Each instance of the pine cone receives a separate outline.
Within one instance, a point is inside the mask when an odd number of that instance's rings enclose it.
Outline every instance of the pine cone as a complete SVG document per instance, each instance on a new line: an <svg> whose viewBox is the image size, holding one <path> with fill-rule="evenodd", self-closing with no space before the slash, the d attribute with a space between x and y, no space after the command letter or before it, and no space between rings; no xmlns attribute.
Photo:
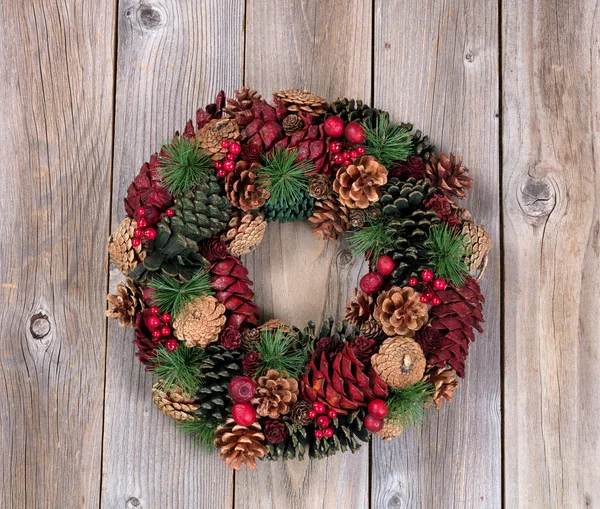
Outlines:
<svg viewBox="0 0 600 509"><path fill-rule="evenodd" d="M350 209L357 208L365 209L369 207L372 202L378 201L381 196L380 186L384 185L387 181L387 170L371 156L363 156L348 167L343 166L338 169L333 185L334 190L339 196L339 201Z"/></svg>
<svg viewBox="0 0 600 509"><path fill-rule="evenodd" d="M228 230L224 236L224 240L229 242L229 252L234 256L238 257L250 252L262 241L267 225L263 215L256 212L252 212L242 215L237 215L233 217L229 223Z"/></svg>
<svg viewBox="0 0 600 509"><path fill-rule="evenodd" d="M257 383L256 395L251 402L257 406L257 414L263 417L268 417L275 419L290 412L290 408L297 401L298 393L298 382L294 379L281 376L277 370L269 369L266 375L258 378Z"/></svg>
<svg viewBox="0 0 600 509"><path fill-rule="evenodd" d="M426 357L427 358L432 354L438 351L441 345L442 338L439 332L435 329L429 326L425 326L416 333L415 340L421 346Z"/></svg>
<svg viewBox="0 0 600 509"><path fill-rule="evenodd" d="M397 178L402 181L404 181L410 178L419 179L423 178L425 167L424 160L416 156L409 156L406 161L396 164L388 169L388 175L389 179L393 178Z"/></svg>
<svg viewBox="0 0 600 509"><path fill-rule="evenodd" d="M242 360L242 366L244 371L250 376L254 376L260 365L261 358L260 354L256 351L250 351L245 354Z"/></svg>
<svg viewBox="0 0 600 509"><path fill-rule="evenodd" d="M195 133L195 138L200 140L200 147L208 153L213 160L221 160L225 158L227 150L221 146L221 141L234 141L240 138L240 131L237 123L231 119L224 118L220 119L214 119L209 121L200 129Z"/></svg>
<svg viewBox="0 0 600 509"><path fill-rule="evenodd" d="M297 458L303 460L309 448L309 439L307 435L307 430L304 426L295 424L291 422L284 421L285 426L288 434L287 438L278 444L273 444L267 443L268 452L264 459L273 461L278 460L287 460Z"/></svg>
<svg viewBox="0 0 600 509"><path fill-rule="evenodd" d="M229 256L227 245L221 240L217 237L213 237L204 241L199 244L199 253L207 260L211 262L226 258Z"/></svg>
<svg viewBox="0 0 600 509"><path fill-rule="evenodd" d="M402 288L394 286L389 291L381 293L378 297L374 313L374 317L381 325L384 331L388 336L399 335L411 337L414 336L415 332L425 325L428 320L428 314L427 305L420 301L420 294L409 287Z"/></svg>
<svg viewBox="0 0 600 509"><path fill-rule="evenodd" d="M182 394L181 388L172 389L165 392L160 381L155 383L152 389L153 401L162 413L174 419L178 422L182 422L188 420L198 420L198 418L194 413L199 407L199 400L187 397Z"/></svg>
<svg viewBox="0 0 600 509"><path fill-rule="evenodd" d="M435 147L430 141L428 136L424 136L420 130L416 130L413 134L412 138L412 142L413 152L425 162L429 161L431 155L434 155L435 151ZM413 124L403 122L400 126L401 130L413 131Z"/></svg>
<svg viewBox="0 0 600 509"><path fill-rule="evenodd" d="M240 126L245 126L251 123L255 116L254 113L254 109L257 103L264 102L258 92L247 87L243 87L241 92L235 90L236 99L227 99L227 107L224 108L224 112L231 118L235 119L236 123Z"/></svg>
<svg viewBox="0 0 600 509"><path fill-rule="evenodd" d="M314 353L312 354L318 358L324 352L327 361L333 361L339 352L341 352L345 344L338 338L334 337L322 337L316 342L315 347Z"/></svg>
<svg viewBox="0 0 600 509"><path fill-rule="evenodd" d="M311 115L318 116L325 114L328 104L326 100L305 90L295 89L291 89L274 93L274 98L276 103L280 103L284 105L288 111L295 112L303 112Z"/></svg>
<svg viewBox="0 0 600 509"><path fill-rule="evenodd" d="M270 419L265 422L264 427L264 432L266 439L266 441L272 444L278 444L282 442L288 438L289 434L286 426L284 422L278 419Z"/></svg>
<svg viewBox="0 0 600 509"><path fill-rule="evenodd" d="M299 116L294 114L290 114L283 119L282 124L285 134L288 136L298 131L304 127L304 123Z"/></svg>
<svg viewBox="0 0 600 509"><path fill-rule="evenodd" d="M255 350L256 346L260 341L261 336L262 332L260 328L250 328L245 331L242 335L242 348L247 352Z"/></svg>
<svg viewBox="0 0 600 509"><path fill-rule="evenodd" d="M267 222L277 221L281 223L290 222L306 219L311 215L314 203L314 199L306 192L303 192L302 197L293 206L289 207L267 202L262 210L263 213Z"/></svg>
<svg viewBox="0 0 600 509"><path fill-rule="evenodd" d="M321 459L332 455L339 451L344 452L349 449L354 453L361 447L362 443L370 441L371 436L368 430L364 426L365 410L361 408L353 412L346 414L341 414L332 420L332 428L335 434L330 438L324 437L320 439L315 438L314 435L308 440L309 454L311 458Z"/></svg>
<svg viewBox="0 0 600 509"><path fill-rule="evenodd" d="M135 323L135 315L143 311L144 305L142 290L137 283L130 278L126 278L126 284L120 283L117 286L117 294L109 294L106 298L108 302L109 308L106 312L106 316L110 318L119 319L119 323L121 327L133 327Z"/></svg>
<svg viewBox="0 0 600 509"><path fill-rule="evenodd" d="M309 425L313 420L308 416L309 411L312 409L312 405L308 401L302 400L298 400L291 408L289 416L290 420L296 425L305 426Z"/></svg>
<svg viewBox="0 0 600 509"><path fill-rule="evenodd" d="M401 435L404 430L404 428L399 419L389 418L385 418L383 428L378 432L376 434L386 441Z"/></svg>
<svg viewBox="0 0 600 509"><path fill-rule="evenodd" d="M198 346L205 347L209 344L218 340L218 337L226 322L225 311L225 307L215 297L209 296L196 298L189 302L177 316L173 323L173 327L175 336L186 343L190 347Z"/></svg>
<svg viewBox="0 0 600 509"><path fill-rule="evenodd" d="M250 470L256 469L256 459L264 457L267 453L268 449L265 444L265 437L258 422L246 427L237 425L233 419L229 418L224 425L218 427L216 431L215 446L219 451L221 459L224 460L229 467L235 470L239 470L243 464Z"/></svg>
<svg viewBox="0 0 600 509"><path fill-rule="evenodd" d="M456 372L453 368L443 367L427 366L423 380L430 383L434 387L435 391L432 397L432 401L427 406L434 405L436 409L440 410L443 400L446 399L450 404L454 390L458 387L458 380L455 379Z"/></svg>
<svg viewBox="0 0 600 509"><path fill-rule="evenodd" d="M374 306L374 301L373 296L365 293L355 288L354 291L355 298L347 304L345 311L345 319L352 324L360 325L370 319Z"/></svg>
<svg viewBox="0 0 600 509"><path fill-rule="evenodd" d="M375 125L375 123L378 117L384 113L381 110L373 108L363 103L363 101L359 100L343 98L338 98L337 100L330 104L325 115L325 119L332 115L337 115L346 123L356 121L371 126Z"/></svg>
<svg viewBox="0 0 600 509"><path fill-rule="evenodd" d="M237 329L232 326L228 326L224 328L219 337L219 341L220 345L224 347L228 350L235 350L241 347L242 339L242 333Z"/></svg>
<svg viewBox="0 0 600 509"><path fill-rule="evenodd" d="M328 199L329 200L316 201L312 213L313 215L307 219L315 225L312 230L312 233L322 240L332 240L336 239L347 231L348 227L348 221L347 212L344 206L339 205L336 201Z"/></svg>
<svg viewBox="0 0 600 509"><path fill-rule="evenodd" d="M488 256L492 246L492 242L490 236L483 226L475 224L471 222L467 222L463 225L462 232L469 244L468 248L470 253L465 260L467 266L471 274L479 282L487 266Z"/></svg>
<svg viewBox="0 0 600 509"><path fill-rule="evenodd" d="M368 221L368 217L367 210L369 209L351 209L348 213L349 222L351 226L357 228L361 228L366 225Z"/></svg>
<svg viewBox="0 0 600 509"><path fill-rule="evenodd" d="M426 365L426 361L421 348L413 339L396 335L385 340L380 347L378 353L372 356L371 361L373 368L381 377L388 386L396 389L400 389L414 384L422 379Z"/></svg>
<svg viewBox="0 0 600 509"><path fill-rule="evenodd" d="M427 199L433 195L436 189L425 179L417 180L412 178L402 181L395 177L391 177L386 185L382 187L380 201L384 215L403 218L408 216L414 211L418 209L424 199Z"/></svg>
<svg viewBox="0 0 600 509"><path fill-rule="evenodd" d="M310 195L317 200L324 200L328 199L331 195L333 189L331 180L326 174L318 173L310 177L308 186Z"/></svg>
<svg viewBox="0 0 600 509"><path fill-rule="evenodd" d="M274 318L269 320L260 326L258 327L261 331L265 329L271 330L280 329L286 333L291 331L291 327L287 323L282 320Z"/></svg>
<svg viewBox="0 0 600 509"><path fill-rule="evenodd" d="M456 158L451 152L449 159L445 154L440 153L438 158L431 156L425 170L425 176L431 183L434 186L448 198L451 199L455 197L462 199L466 196L465 191L471 190L472 180L468 175L469 169L462 165L462 157Z"/></svg>
<svg viewBox="0 0 600 509"><path fill-rule="evenodd" d="M455 204L444 195L436 194L428 200L424 201L424 206L426 210L433 210L435 212L442 222L448 223L449 226L456 228L461 228L461 222L456 215Z"/></svg>
<svg viewBox="0 0 600 509"><path fill-rule="evenodd" d="M243 160L237 162L234 171L228 174L225 180L225 191L232 205L244 211L248 211L262 207L271 194L257 183L257 171L260 166L258 163L249 163Z"/></svg>
<svg viewBox="0 0 600 509"><path fill-rule="evenodd" d="M143 262L146 256L146 252L141 244L135 248L132 244L132 241L135 237L134 232L137 227L137 223L127 216L121 223L114 233L110 236L108 244L108 253L120 272L127 276L139 263Z"/></svg>
<svg viewBox="0 0 600 509"><path fill-rule="evenodd" d="M378 348L378 344L375 339L369 338L362 336L357 336L351 341L350 345L359 361L366 365L368 365L372 356L377 352Z"/></svg>
<svg viewBox="0 0 600 509"><path fill-rule="evenodd" d="M384 338L385 334L382 329L380 324L374 319L370 318L367 321L360 325L359 331L360 335L378 341Z"/></svg>

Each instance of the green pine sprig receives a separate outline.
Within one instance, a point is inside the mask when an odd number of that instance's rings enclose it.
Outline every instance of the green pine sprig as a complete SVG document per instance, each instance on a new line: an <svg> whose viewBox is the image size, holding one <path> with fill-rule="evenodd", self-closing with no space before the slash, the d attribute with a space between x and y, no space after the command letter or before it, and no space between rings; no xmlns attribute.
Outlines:
<svg viewBox="0 0 600 509"><path fill-rule="evenodd" d="M459 287L463 285L468 276L468 269L464 258L470 253L468 240L462 233L450 227L445 223L430 228L428 242L428 246L431 251L430 259L435 268L435 273L437 277L450 280L454 286Z"/></svg>
<svg viewBox="0 0 600 509"><path fill-rule="evenodd" d="M207 425L205 417L199 415L197 420L186 420L176 425L183 432L192 435L195 439L197 444L203 449L208 451L214 449L214 442L216 427Z"/></svg>
<svg viewBox="0 0 600 509"><path fill-rule="evenodd" d="M199 183L213 168L212 160L206 153L199 148L198 142L193 142L188 139L183 137L179 137L162 147L165 154L159 157L164 183L169 192L174 195L179 195L187 192L195 185Z"/></svg>
<svg viewBox="0 0 600 509"><path fill-rule="evenodd" d="M304 370L308 359L307 345L300 345L295 335L285 333L281 328L275 330L265 329L261 333L260 341L256 344L255 349L260 355L260 364L255 376L263 376L269 369L273 369L283 373L287 373L287 377L298 378Z"/></svg>
<svg viewBox="0 0 600 509"><path fill-rule="evenodd" d="M264 162L259 168L257 172L259 184L270 193L268 204L284 207L291 207L298 203L308 190L308 173L314 169L314 164L305 159L296 163L295 159L298 155L297 150L288 150L277 147L264 157Z"/></svg>
<svg viewBox="0 0 600 509"><path fill-rule="evenodd" d="M195 298L213 294L210 282L209 276L204 270L198 270L188 281L181 283L170 277L163 274L159 274L154 278L148 282L148 286L154 290L152 298L152 303L160 308L162 312L170 313L174 319L180 312L186 304Z"/></svg>
<svg viewBox="0 0 600 509"><path fill-rule="evenodd" d="M391 389L388 397L386 401L389 411L387 418L397 420L404 428L418 426L422 421L425 413L425 409L424 405L429 401L434 392L434 387L429 383L422 380L412 385L401 389Z"/></svg>
<svg viewBox="0 0 600 509"><path fill-rule="evenodd" d="M185 345L180 343L177 349L170 352L162 345L158 347L152 360L153 364L151 369L159 379L161 389L167 391L179 387L184 395L191 395L201 385L203 378L201 364L205 356L205 352L202 348L194 347L190 348Z"/></svg>
<svg viewBox="0 0 600 509"><path fill-rule="evenodd" d="M360 229L349 234L349 242L353 256L359 256L366 253L372 253L374 259L377 259L387 248L392 248L394 244L394 239L388 233L388 227L391 219L386 216L371 219L368 225Z"/></svg>
<svg viewBox="0 0 600 509"><path fill-rule="evenodd" d="M378 162L387 167L398 161L405 161L412 152L413 147L411 131L392 123L387 115L383 115L378 118L374 126L365 124L365 142L366 154L374 157Z"/></svg>

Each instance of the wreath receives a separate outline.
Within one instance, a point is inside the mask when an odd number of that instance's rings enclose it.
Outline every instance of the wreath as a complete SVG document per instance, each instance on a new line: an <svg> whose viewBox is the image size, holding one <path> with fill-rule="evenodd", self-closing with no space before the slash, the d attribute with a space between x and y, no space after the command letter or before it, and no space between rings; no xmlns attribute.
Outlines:
<svg viewBox="0 0 600 509"><path fill-rule="evenodd" d="M109 239L109 256L126 278L108 298L107 315L134 329L138 358L156 377L152 399L159 409L206 447L216 447L230 468L255 468L257 459L321 458L349 449L354 452L374 434L388 440L421 421L428 407L440 408L444 400L449 401L465 371L465 360L476 330L481 332L483 298L478 282L485 269L491 241L484 228L474 223L468 211L456 204L473 185L461 158L436 152L428 138L410 124L393 122L387 113L354 100L339 99L332 103L305 90L295 89L274 93L272 106L255 91L245 87L230 100L220 91L215 102L197 111L195 126L191 121L144 164L129 187L124 203L127 216ZM269 222L310 221L313 233L325 241L347 234L354 255L365 255L371 271L363 276L339 324L328 318L319 330L312 321L303 330L274 319L261 324L248 273L240 257L259 245Z"/></svg>

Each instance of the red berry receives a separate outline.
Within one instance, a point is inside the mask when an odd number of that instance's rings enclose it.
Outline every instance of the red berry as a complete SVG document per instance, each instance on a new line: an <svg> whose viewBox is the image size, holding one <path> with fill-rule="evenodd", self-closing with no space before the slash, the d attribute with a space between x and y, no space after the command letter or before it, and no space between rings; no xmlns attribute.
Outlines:
<svg viewBox="0 0 600 509"><path fill-rule="evenodd" d="M308 417L311 419L313 419L317 417L317 412L313 409L308 412Z"/></svg>
<svg viewBox="0 0 600 509"><path fill-rule="evenodd" d="M322 415L317 418L317 425L321 428L326 428L330 423L330 418L324 415Z"/></svg>
<svg viewBox="0 0 600 509"><path fill-rule="evenodd" d="M235 403L245 403L249 401L253 398L256 389L256 385L250 376L236 376L230 381L228 388L228 392Z"/></svg>
<svg viewBox="0 0 600 509"><path fill-rule="evenodd" d="M166 215L170 217L173 217L175 215L175 211L172 209L170 208L166 210Z"/></svg>
<svg viewBox="0 0 600 509"><path fill-rule="evenodd" d="M342 151L342 143L340 142L332 142L330 145L330 150L331 152L336 154Z"/></svg>
<svg viewBox="0 0 600 509"><path fill-rule="evenodd" d="M161 319L163 322L168 323L170 322L172 317L171 316L169 313L164 313L163 315L162 313Z"/></svg>
<svg viewBox="0 0 600 509"><path fill-rule="evenodd" d="M435 279L433 285L436 290L445 290L447 285L446 286L446 282L442 279Z"/></svg>
<svg viewBox="0 0 600 509"><path fill-rule="evenodd" d="M352 163L351 159L349 158L345 159L344 158L343 164L346 166L350 166Z"/></svg>
<svg viewBox="0 0 600 509"><path fill-rule="evenodd" d="M145 208L142 207L137 210L137 213L140 218L141 217L146 216L147 212Z"/></svg>
<svg viewBox="0 0 600 509"><path fill-rule="evenodd" d="M368 273L361 278L359 285L361 289L364 293L371 294L375 293L381 289L384 283L384 279L382 275L376 272Z"/></svg>
<svg viewBox="0 0 600 509"><path fill-rule="evenodd" d="M144 236L150 240L152 240L156 238L157 233L155 229L151 228L146 228L148 229L144 230Z"/></svg>
<svg viewBox="0 0 600 509"><path fill-rule="evenodd" d="M156 330L152 331L152 337L156 339L160 338L161 336L161 332L159 330Z"/></svg>
<svg viewBox="0 0 600 509"><path fill-rule="evenodd" d="M345 138L351 143L356 144L361 144L365 141L366 135L363 126L357 122L354 121L347 124L344 131Z"/></svg>
<svg viewBox="0 0 600 509"><path fill-rule="evenodd" d="M357 146L356 149L359 155L364 155L366 152L366 148L363 146Z"/></svg>
<svg viewBox="0 0 600 509"><path fill-rule="evenodd" d="M233 153L229 152L231 153L226 154L225 158L227 162L228 161L234 161L236 157Z"/></svg>
<svg viewBox="0 0 600 509"><path fill-rule="evenodd" d="M221 143L221 147L225 149L228 149L230 145L230 142L227 140L223 140Z"/></svg>
<svg viewBox="0 0 600 509"><path fill-rule="evenodd" d="M349 157L349 152L347 151L343 151L345 152L341 153L341 157L344 159L349 159L350 155Z"/></svg>
<svg viewBox="0 0 600 509"><path fill-rule="evenodd" d="M358 156L359 155L357 150L351 150L349 153L351 159L356 159Z"/></svg>
<svg viewBox="0 0 600 509"><path fill-rule="evenodd" d="M324 436L328 438L332 437L334 433L332 429L330 428L328 428L323 431Z"/></svg>
<svg viewBox="0 0 600 509"><path fill-rule="evenodd" d="M148 226L148 221L144 218L140 218L137 222L137 227L144 229L145 228Z"/></svg>
<svg viewBox="0 0 600 509"><path fill-rule="evenodd" d="M344 132L344 121L340 117L336 116L330 116L324 123L324 130L327 135L336 138L340 137Z"/></svg>
<svg viewBox="0 0 600 509"><path fill-rule="evenodd" d="M323 438L323 431L316 429L314 433L315 438L319 439Z"/></svg>
<svg viewBox="0 0 600 509"><path fill-rule="evenodd" d="M143 233L141 229L137 228L134 231L134 236L139 238L140 237L141 237Z"/></svg>
<svg viewBox="0 0 600 509"><path fill-rule="evenodd" d="M217 175L220 177L225 177L227 173L224 169L220 169L217 171Z"/></svg>
<svg viewBox="0 0 600 509"><path fill-rule="evenodd" d="M215 168L218 169L224 168L223 167L223 161L219 161L221 160L217 161L216 161L213 163Z"/></svg>
<svg viewBox="0 0 600 509"><path fill-rule="evenodd" d="M384 419L388 414L389 410L387 405L385 401L380 399L375 399L370 402L368 406L368 414L378 419Z"/></svg>
<svg viewBox="0 0 600 509"><path fill-rule="evenodd" d="M233 161L229 160L226 160L223 165L223 169L227 172L232 172L235 168L235 164Z"/></svg>
<svg viewBox="0 0 600 509"><path fill-rule="evenodd" d="M254 407L249 403L235 403L232 408L232 417L236 423L241 426L248 426L252 424L256 421L256 411Z"/></svg>
<svg viewBox="0 0 600 509"><path fill-rule="evenodd" d="M439 306L441 303L441 299L438 297L433 297L433 298L431 302L433 306Z"/></svg>
<svg viewBox="0 0 600 509"><path fill-rule="evenodd" d="M159 308L157 306L153 306L151 307L150 308L150 313L157 316L160 312Z"/></svg>
<svg viewBox="0 0 600 509"><path fill-rule="evenodd" d="M434 296L433 292L429 291L428 290L425 294L426 297L428 301L432 299Z"/></svg>
<svg viewBox="0 0 600 509"><path fill-rule="evenodd" d="M409 286L413 287L417 285L418 283L418 281L416 277L410 277L408 281Z"/></svg>
<svg viewBox="0 0 600 509"><path fill-rule="evenodd" d="M384 255L379 257L376 264L376 268L379 273L384 276L389 275L395 268L395 262L390 256Z"/></svg>
<svg viewBox="0 0 600 509"><path fill-rule="evenodd" d="M429 301L429 299L425 296L427 295L421 295L420 300L421 303L428 303Z"/></svg>
<svg viewBox="0 0 600 509"><path fill-rule="evenodd" d="M138 238L133 238L131 242L133 247L139 247L141 244L141 240Z"/></svg>
<svg viewBox="0 0 600 509"><path fill-rule="evenodd" d="M165 348L170 352L174 351L178 348L178 344L177 340L173 339L170 339L165 342Z"/></svg>
<svg viewBox="0 0 600 509"><path fill-rule="evenodd" d="M152 316L148 318L147 323L148 327L155 329L161 325L161 323L160 319L156 316Z"/></svg>
<svg viewBox="0 0 600 509"><path fill-rule="evenodd" d="M233 143L230 143L229 149L232 154L237 155L241 152L241 146L240 144L236 142L231 142Z"/></svg>
<svg viewBox="0 0 600 509"><path fill-rule="evenodd" d="M170 327L166 326L164 326L160 328L161 335L166 337L170 335L171 334L171 330Z"/></svg>
<svg viewBox="0 0 600 509"><path fill-rule="evenodd" d="M434 274L431 270L427 269L424 269L421 274L421 279L422 277L423 281L429 282L433 280L434 278Z"/></svg>
<svg viewBox="0 0 600 509"><path fill-rule="evenodd" d="M340 164L340 166L343 162L343 156L342 158L341 154L336 154L333 159L333 162L336 164Z"/></svg>
<svg viewBox="0 0 600 509"><path fill-rule="evenodd" d="M313 409L319 414L324 414L326 409L324 404L317 402L316 401L313 405Z"/></svg>
<svg viewBox="0 0 600 509"><path fill-rule="evenodd" d="M328 412L328 416L332 419L335 419L337 416L337 412L335 410L331 410Z"/></svg>
<svg viewBox="0 0 600 509"><path fill-rule="evenodd" d="M373 433L380 432L384 425L383 419L378 419L373 416L369 414L364 418L364 424L365 428Z"/></svg>

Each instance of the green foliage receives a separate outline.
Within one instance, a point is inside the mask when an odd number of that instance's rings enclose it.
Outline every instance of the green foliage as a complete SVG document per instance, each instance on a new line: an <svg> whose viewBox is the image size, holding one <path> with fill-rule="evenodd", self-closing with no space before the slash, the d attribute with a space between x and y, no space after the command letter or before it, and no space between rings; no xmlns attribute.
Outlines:
<svg viewBox="0 0 600 509"><path fill-rule="evenodd" d="M201 181L207 173L213 169L212 160L206 153L200 150L197 143L193 143L186 138L180 137L163 147L165 155L160 157L161 169L165 184L170 193L174 195L180 195L190 190L193 186Z"/></svg>
<svg viewBox="0 0 600 509"><path fill-rule="evenodd" d="M152 301L153 304L159 307L161 311L170 313L174 319L187 303L196 298L213 294L210 282L209 275L203 270L199 270L187 281L180 283L173 278L163 274L157 274L155 278L148 282L148 286L154 290Z"/></svg>
<svg viewBox="0 0 600 509"><path fill-rule="evenodd" d="M208 451L214 449L214 442L216 426L211 426L206 423L206 419L201 415L198 420L186 420L176 425L183 432L192 435L196 439L196 443L203 449Z"/></svg>
<svg viewBox="0 0 600 509"><path fill-rule="evenodd" d="M434 392L434 387L429 383L424 381L420 381L412 385L401 389L391 389L388 397L386 401L389 411L388 418L393 419L397 419L401 425L405 428L419 425L422 421L425 411L424 405L432 396Z"/></svg>
<svg viewBox="0 0 600 509"><path fill-rule="evenodd" d="M375 126L365 124L364 128L366 137L365 142L366 154L375 157L379 163L387 167L393 163L399 161L405 161L412 152L413 148L411 131L405 128L392 123L387 115L383 115L377 118Z"/></svg>
<svg viewBox="0 0 600 509"><path fill-rule="evenodd" d="M260 340L255 347L256 351L261 355L260 364L255 376L262 376L270 369L274 369L282 373L286 372L290 378L298 378L303 372L308 360L308 356L307 345L299 342L297 336L293 334L287 334L280 328L275 330L263 329Z"/></svg>
<svg viewBox="0 0 600 509"><path fill-rule="evenodd" d="M181 343L176 350L169 352L165 347L161 346L157 348L153 361L154 365L151 369L156 374L160 381L160 386L162 390L167 391L173 388L180 387L184 395L189 395L193 394L202 382L203 376L201 366L205 354L203 349L196 347L190 348Z"/></svg>
<svg viewBox="0 0 600 509"><path fill-rule="evenodd" d="M465 256L469 255L468 242L462 233L450 227L445 223L435 226L430 229L427 245L431 251L430 259L435 268L435 273L437 277L447 279L451 281L453 285L459 287L463 285L468 275L468 270L465 261Z"/></svg>
<svg viewBox="0 0 600 509"><path fill-rule="evenodd" d="M394 239L388 234L388 229L391 219L385 216L377 218L371 219L368 226L362 228L349 234L349 242L353 256L358 256L371 251L375 260L387 249L393 248L394 244Z"/></svg>
<svg viewBox="0 0 600 509"><path fill-rule="evenodd" d="M295 150L287 150L277 147L264 157L264 162L259 168L257 173L260 185L270 192L270 196L267 202L271 205L277 205L281 207L292 207L302 199L304 195L308 190L308 182L309 178L307 173L314 169L314 164L306 159L295 163L298 152Z"/></svg>

